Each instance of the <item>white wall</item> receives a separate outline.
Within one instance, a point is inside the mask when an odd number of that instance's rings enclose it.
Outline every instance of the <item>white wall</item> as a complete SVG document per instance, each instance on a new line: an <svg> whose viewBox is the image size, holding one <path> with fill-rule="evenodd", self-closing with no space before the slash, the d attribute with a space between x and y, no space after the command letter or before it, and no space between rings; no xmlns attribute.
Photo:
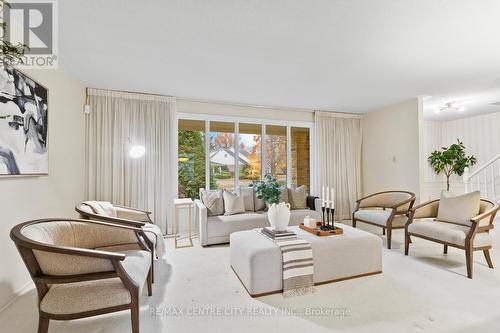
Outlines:
<svg viewBox="0 0 500 333"><path fill-rule="evenodd" d="M177 99L177 112L182 113L207 114L212 115L217 115L237 117L260 118L267 119L293 121L301 121L314 122L314 112L309 110L286 109L280 108L260 107L230 104L198 101Z"/></svg>
<svg viewBox="0 0 500 333"><path fill-rule="evenodd" d="M424 130L425 152L425 156L429 156L431 152L444 146L448 146L456 142L457 138L464 142L467 154L473 154L477 158L477 162L476 166L472 167L471 172L476 167L480 167L489 160L500 153L500 131L497 130L500 125L500 113L492 113L483 115L463 118L447 121L425 121ZM427 161L423 161L426 172L424 177L425 199L433 198L437 197L444 186L445 179L443 175L437 176L428 165ZM464 191L464 187L460 177L452 177L451 188L453 192L460 193Z"/></svg>
<svg viewBox="0 0 500 333"><path fill-rule="evenodd" d="M9 302L14 296L30 283L31 279L13 243L9 237L10 230L14 225L27 220L47 217L76 216L74 212L74 204L83 199L84 163L84 139L83 124L84 118L82 110L85 99L85 89L81 84L69 76L64 69L56 70L37 70L23 71L28 75L38 81L49 89L49 112L48 116L49 124L48 133L49 139L49 175L37 177L18 177L0 178L0 255L2 268L0 270L0 309Z"/></svg>
<svg viewBox="0 0 500 333"><path fill-rule="evenodd" d="M419 197L420 188L419 139L419 103L417 98L384 108L367 114L362 121L363 134L362 155L362 168L363 194L367 194L387 190L408 190L414 192Z"/></svg>

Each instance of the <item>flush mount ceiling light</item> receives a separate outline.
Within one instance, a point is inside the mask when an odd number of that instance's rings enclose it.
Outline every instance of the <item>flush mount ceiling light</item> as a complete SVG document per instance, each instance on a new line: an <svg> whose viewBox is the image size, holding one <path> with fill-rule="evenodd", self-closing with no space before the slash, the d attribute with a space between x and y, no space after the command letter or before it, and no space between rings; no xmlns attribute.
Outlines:
<svg viewBox="0 0 500 333"><path fill-rule="evenodd" d="M136 159L142 157L145 153L145 147L140 145L135 145L130 149L129 154L130 157Z"/></svg>
<svg viewBox="0 0 500 333"><path fill-rule="evenodd" d="M438 114L446 111L456 111L463 112L466 110L465 106L455 101L451 102L449 102L441 106L434 108L434 113Z"/></svg>

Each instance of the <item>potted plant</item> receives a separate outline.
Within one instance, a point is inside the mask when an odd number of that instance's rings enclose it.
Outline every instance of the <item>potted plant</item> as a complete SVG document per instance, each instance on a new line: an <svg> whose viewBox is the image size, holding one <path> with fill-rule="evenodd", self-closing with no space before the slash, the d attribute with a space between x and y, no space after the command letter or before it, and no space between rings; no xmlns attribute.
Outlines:
<svg viewBox="0 0 500 333"><path fill-rule="evenodd" d="M447 192L450 188L450 178L452 174L456 174L462 176L466 168L476 164L476 159L474 155L467 156L465 150L464 144L458 138L456 143L448 147L444 147L440 150L436 150L427 158L430 165L437 174L444 173L447 180Z"/></svg>
<svg viewBox="0 0 500 333"><path fill-rule="evenodd" d="M268 219L272 228L278 231L285 231L288 225L290 217L290 204L283 202L280 203L281 194L282 190L280 185L276 179L271 174L266 174L262 180L253 181L250 186L255 188L258 199L261 199L268 204Z"/></svg>
<svg viewBox="0 0 500 333"><path fill-rule="evenodd" d="M30 49L27 45L19 43L14 44L6 39L7 23L3 18L5 13L5 8L8 7L10 8L10 4L4 0L0 0L0 61L0 67L11 66L24 63L24 53Z"/></svg>

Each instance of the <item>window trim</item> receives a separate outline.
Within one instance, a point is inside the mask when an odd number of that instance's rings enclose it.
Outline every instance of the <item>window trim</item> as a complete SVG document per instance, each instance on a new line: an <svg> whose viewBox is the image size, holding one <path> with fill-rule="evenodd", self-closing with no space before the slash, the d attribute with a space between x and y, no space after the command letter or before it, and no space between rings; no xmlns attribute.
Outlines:
<svg viewBox="0 0 500 333"><path fill-rule="evenodd" d="M296 127L309 128L310 162L310 168L309 181L310 193L313 195L317 194L317 186L316 181L317 177L316 166L315 123L304 121L291 121L271 119L265 119L239 116L237 117L220 115L189 113L176 113L176 125L180 119L205 121L205 152L206 156L205 185L208 190L210 187L210 168L209 157L210 139L209 134L211 121L228 122L234 123L235 127L234 133L235 155L238 156L239 148L239 123L257 124L261 125L261 134L262 138L261 149L261 172L263 177L265 175L266 151L266 125L286 126L287 140L286 151L287 149L287 186L291 186L292 179L291 174L291 128ZM239 159L235 157L235 189L239 188ZM178 178L178 163L175 163L175 169L176 181ZM178 151L174 159L177 160Z"/></svg>

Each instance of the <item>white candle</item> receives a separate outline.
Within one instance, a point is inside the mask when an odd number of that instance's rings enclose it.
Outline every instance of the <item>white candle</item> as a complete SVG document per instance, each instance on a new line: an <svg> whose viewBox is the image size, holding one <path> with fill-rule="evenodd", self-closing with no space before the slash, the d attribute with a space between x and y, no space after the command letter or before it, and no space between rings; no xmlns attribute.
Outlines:
<svg viewBox="0 0 500 333"><path fill-rule="evenodd" d="M334 189L333 186L331 190L332 196L331 208L335 208L335 196Z"/></svg>
<svg viewBox="0 0 500 333"><path fill-rule="evenodd" d="M323 184L322 187L322 195L321 197L322 207L325 207L325 189Z"/></svg>
<svg viewBox="0 0 500 333"><path fill-rule="evenodd" d="M329 189L327 186L326 191L326 196L325 200L326 204L326 207L328 207L329 201Z"/></svg>

